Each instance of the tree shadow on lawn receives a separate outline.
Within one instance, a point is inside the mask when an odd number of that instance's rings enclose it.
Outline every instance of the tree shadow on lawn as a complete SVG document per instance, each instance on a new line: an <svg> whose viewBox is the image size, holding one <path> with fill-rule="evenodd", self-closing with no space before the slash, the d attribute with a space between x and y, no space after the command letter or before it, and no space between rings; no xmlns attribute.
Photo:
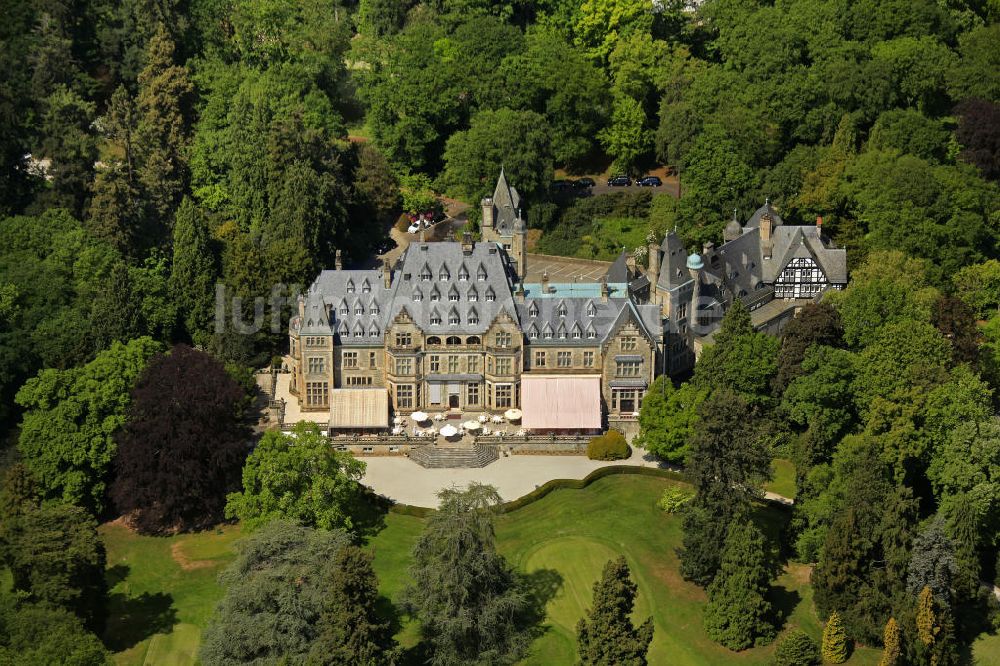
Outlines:
<svg viewBox="0 0 1000 666"><path fill-rule="evenodd" d="M381 532L386 526L385 518L393 502L363 487L356 494L347 509L347 513L351 516L353 524L353 532L358 543L362 543Z"/></svg>
<svg viewBox="0 0 1000 666"><path fill-rule="evenodd" d="M125 592L120 591L109 594L108 603L109 610L105 633L105 644L112 652L119 652L132 647L155 634L169 632L178 621L176 611L173 606L173 596L161 592L151 593L145 592L136 596L130 596ZM110 589L127 578L131 568L126 565L118 564L107 570L106 578Z"/></svg>
<svg viewBox="0 0 1000 666"><path fill-rule="evenodd" d="M546 618L546 606L558 593L562 589L564 582L563 576L555 569L539 569L529 573L521 574L521 583L530 603L522 619L525 626L531 627L530 633L533 640L548 631L548 626L542 624Z"/></svg>
<svg viewBox="0 0 1000 666"><path fill-rule="evenodd" d="M772 585L768 595L772 604L772 613L775 626L780 632L797 606L801 603L802 597L798 591L777 585Z"/></svg>

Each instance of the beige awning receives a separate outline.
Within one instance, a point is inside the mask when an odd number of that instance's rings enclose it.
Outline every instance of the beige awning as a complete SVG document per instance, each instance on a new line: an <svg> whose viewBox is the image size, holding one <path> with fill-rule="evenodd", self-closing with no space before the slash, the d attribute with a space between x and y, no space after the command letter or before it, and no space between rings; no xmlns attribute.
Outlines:
<svg viewBox="0 0 1000 666"><path fill-rule="evenodd" d="M334 389L331 396L330 423L330 428L387 428L389 423L389 408L388 391L383 388L353 388L349 389Z"/></svg>
<svg viewBox="0 0 1000 666"><path fill-rule="evenodd" d="M529 429L595 430L601 428L602 418L600 380L600 375L535 375L523 374L521 380L522 428Z"/></svg>

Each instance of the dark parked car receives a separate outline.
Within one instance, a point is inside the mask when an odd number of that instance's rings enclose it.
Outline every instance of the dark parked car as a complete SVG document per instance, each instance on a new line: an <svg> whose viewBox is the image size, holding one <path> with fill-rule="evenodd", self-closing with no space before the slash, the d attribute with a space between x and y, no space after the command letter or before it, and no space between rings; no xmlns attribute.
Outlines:
<svg viewBox="0 0 1000 666"><path fill-rule="evenodd" d="M588 177L584 177L577 180L572 185L577 189L588 189L594 187L596 183L592 178Z"/></svg>
<svg viewBox="0 0 1000 666"><path fill-rule="evenodd" d="M628 176L621 175L610 178L608 181L608 185L614 187L626 187L632 185L632 180Z"/></svg>
<svg viewBox="0 0 1000 666"><path fill-rule="evenodd" d="M573 181L561 180L556 180L551 183L550 188L551 192L565 192L571 190L574 186Z"/></svg>
<svg viewBox="0 0 1000 666"><path fill-rule="evenodd" d="M639 186L643 186L658 187L662 186L662 181L659 177L655 176L646 176L636 182Z"/></svg>

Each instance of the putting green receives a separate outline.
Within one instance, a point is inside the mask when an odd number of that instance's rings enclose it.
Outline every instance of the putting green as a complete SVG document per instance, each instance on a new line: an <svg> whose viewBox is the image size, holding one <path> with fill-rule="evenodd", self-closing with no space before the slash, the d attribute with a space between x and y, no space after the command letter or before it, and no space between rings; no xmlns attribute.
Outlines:
<svg viewBox="0 0 1000 666"><path fill-rule="evenodd" d="M592 605L593 586L600 577L606 563L620 554L608 545L590 537L569 536L545 541L526 557L524 567L529 576L549 581L555 592L546 605L546 633L533 645L531 655L525 660L525 664L576 663L576 624L587 612ZM640 589L633 619L640 621L651 615L648 596L643 591L642 581L637 581ZM633 566L633 581L636 576Z"/></svg>

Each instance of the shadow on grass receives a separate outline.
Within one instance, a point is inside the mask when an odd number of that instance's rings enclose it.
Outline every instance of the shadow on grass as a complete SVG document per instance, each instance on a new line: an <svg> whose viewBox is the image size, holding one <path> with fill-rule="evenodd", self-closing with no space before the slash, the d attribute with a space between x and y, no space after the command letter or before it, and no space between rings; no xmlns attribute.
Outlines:
<svg viewBox="0 0 1000 666"><path fill-rule="evenodd" d="M769 594L772 606L775 625L780 631L796 608L801 603L802 598L799 592L782 586L772 586Z"/></svg>
<svg viewBox="0 0 1000 666"><path fill-rule="evenodd" d="M163 593L143 593L137 596L130 596L125 592L119 591L110 593L108 600L109 611L105 633L105 645L114 653L130 648L154 634L169 632L178 621L176 611L173 606L173 596ZM106 578L110 589L127 578L130 570L129 566L118 564L107 570Z"/></svg>
<svg viewBox="0 0 1000 666"><path fill-rule="evenodd" d="M539 569L529 573L521 575L522 584L529 601L528 607L522 619L523 625L529 628L529 633L532 640L536 639L547 631L548 627L544 623L546 616L546 606L558 593L562 589L564 582L563 576L555 569Z"/></svg>
<svg viewBox="0 0 1000 666"><path fill-rule="evenodd" d="M378 534L386 526L385 517L391 505L391 501L363 488L355 496L348 510L353 522L355 537L358 543L362 543Z"/></svg>

